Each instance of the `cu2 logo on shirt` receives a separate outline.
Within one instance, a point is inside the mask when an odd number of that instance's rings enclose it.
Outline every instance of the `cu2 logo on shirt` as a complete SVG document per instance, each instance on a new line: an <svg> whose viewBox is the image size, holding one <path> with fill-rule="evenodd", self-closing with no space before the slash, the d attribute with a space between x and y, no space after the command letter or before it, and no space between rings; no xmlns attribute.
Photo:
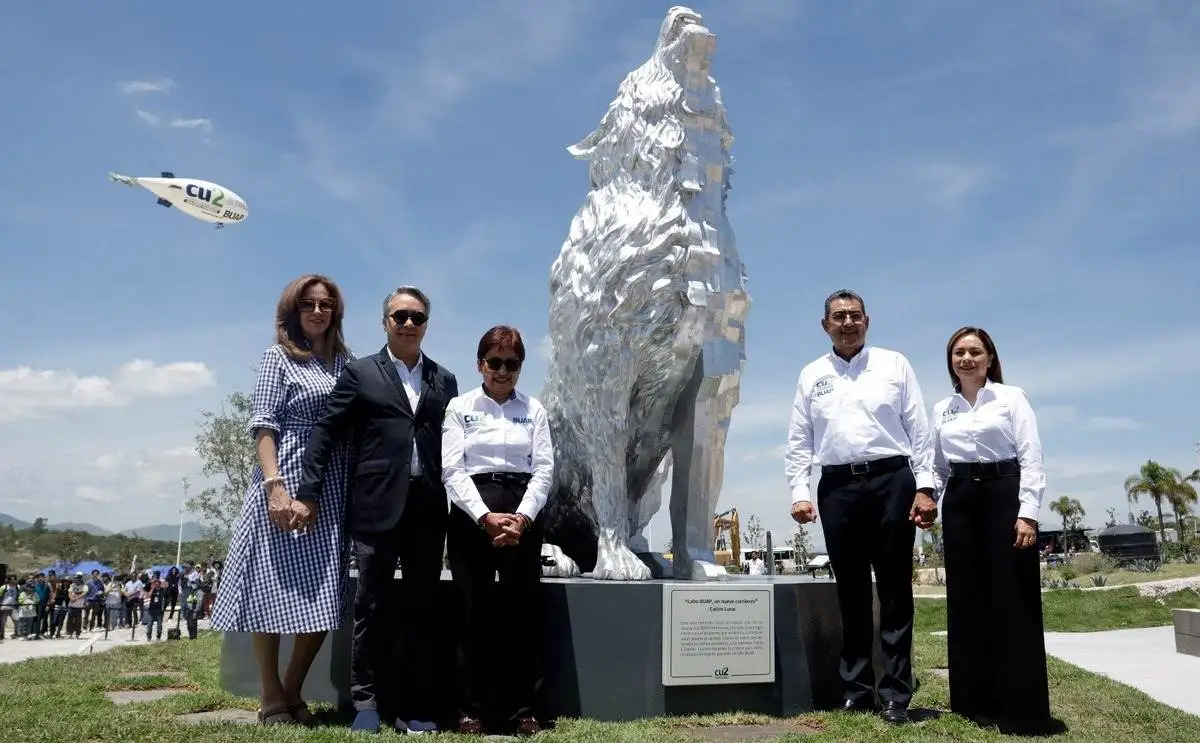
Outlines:
<svg viewBox="0 0 1200 743"><path fill-rule="evenodd" d="M960 411L957 404L954 404L947 407L943 412L941 416L942 421L945 422L953 420L957 417Z"/></svg>
<svg viewBox="0 0 1200 743"><path fill-rule="evenodd" d="M826 375L816 381L813 387L812 397L817 398L832 393L834 389L833 375Z"/></svg>
<svg viewBox="0 0 1200 743"><path fill-rule="evenodd" d="M486 416L478 413L466 413L463 417L465 427L475 427L481 425L485 422Z"/></svg>

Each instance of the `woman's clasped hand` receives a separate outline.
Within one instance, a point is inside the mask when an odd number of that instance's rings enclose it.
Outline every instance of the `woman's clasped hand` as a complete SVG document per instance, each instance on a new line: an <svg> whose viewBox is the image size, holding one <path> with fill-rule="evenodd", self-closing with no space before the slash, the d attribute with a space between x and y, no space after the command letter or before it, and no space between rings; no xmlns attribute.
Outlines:
<svg viewBox="0 0 1200 743"><path fill-rule="evenodd" d="M277 482L269 484L267 493L269 518L277 527L286 532L298 531L304 532L315 525L318 511L316 504L306 501L295 500L286 491L282 483Z"/></svg>

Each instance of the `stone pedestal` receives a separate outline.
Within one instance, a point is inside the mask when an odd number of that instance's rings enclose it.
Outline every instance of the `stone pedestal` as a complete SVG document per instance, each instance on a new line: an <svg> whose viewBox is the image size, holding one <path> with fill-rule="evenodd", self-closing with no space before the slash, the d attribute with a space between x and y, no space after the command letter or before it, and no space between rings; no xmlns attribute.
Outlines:
<svg viewBox="0 0 1200 743"><path fill-rule="evenodd" d="M1177 609L1173 610L1176 649L1178 653L1200 657L1200 609Z"/></svg>
<svg viewBox="0 0 1200 743"><path fill-rule="evenodd" d="M541 705L541 718L572 717L612 721L632 720L667 715L708 714L742 711L787 716L836 707L843 689L837 670L842 638L835 582L803 576L730 576L728 581L770 586L774 593L775 681L771 683L669 686L662 685L663 583L672 582L693 587L705 585L694 581L604 582L588 578L544 579L545 635L543 649L544 678ZM306 699L349 706L350 621L330 635L316 659L304 691ZM250 635L226 632L223 641L220 682L223 689L244 696L258 696L258 676ZM446 662L432 682L447 689L445 712L452 719L453 628L451 582L442 580L440 606L446 607L439 635L429 639L440 646ZM284 659L290 650L291 638L285 636L280 646ZM352 605L354 578L350 578L346 600Z"/></svg>

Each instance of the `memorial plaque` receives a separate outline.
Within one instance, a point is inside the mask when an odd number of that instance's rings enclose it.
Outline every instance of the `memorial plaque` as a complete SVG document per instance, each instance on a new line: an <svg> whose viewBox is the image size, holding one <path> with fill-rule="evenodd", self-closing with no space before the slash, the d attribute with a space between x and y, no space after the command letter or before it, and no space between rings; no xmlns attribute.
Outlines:
<svg viewBox="0 0 1200 743"><path fill-rule="evenodd" d="M691 585L666 583L663 587L663 637L662 682L664 686L770 683L775 681L775 654L773 590L769 584L713 584Z"/></svg>

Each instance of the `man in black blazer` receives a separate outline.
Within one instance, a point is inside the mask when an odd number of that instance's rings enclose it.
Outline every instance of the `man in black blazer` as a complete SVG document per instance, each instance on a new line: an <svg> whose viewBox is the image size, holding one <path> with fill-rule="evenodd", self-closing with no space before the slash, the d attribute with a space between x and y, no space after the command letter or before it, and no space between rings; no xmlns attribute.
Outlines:
<svg viewBox="0 0 1200 743"><path fill-rule="evenodd" d="M313 426L307 447L297 499L319 503L325 473L338 443L350 443L346 521L358 564L351 666L351 695L357 714L352 729L378 732L382 719L394 720L401 733L436 730L436 656L433 642L435 615L433 600L440 580L449 506L441 478L441 429L446 405L459 394L456 377L421 352L430 306L426 294L413 287L400 287L385 298L383 323L388 341L378 354L357 359L346 366L328 398L326 414ZM401 660L389 653L396 630L401 632L404 650ZM403 574L401 595L397 596L392 584L398 560Z"/></svg>

